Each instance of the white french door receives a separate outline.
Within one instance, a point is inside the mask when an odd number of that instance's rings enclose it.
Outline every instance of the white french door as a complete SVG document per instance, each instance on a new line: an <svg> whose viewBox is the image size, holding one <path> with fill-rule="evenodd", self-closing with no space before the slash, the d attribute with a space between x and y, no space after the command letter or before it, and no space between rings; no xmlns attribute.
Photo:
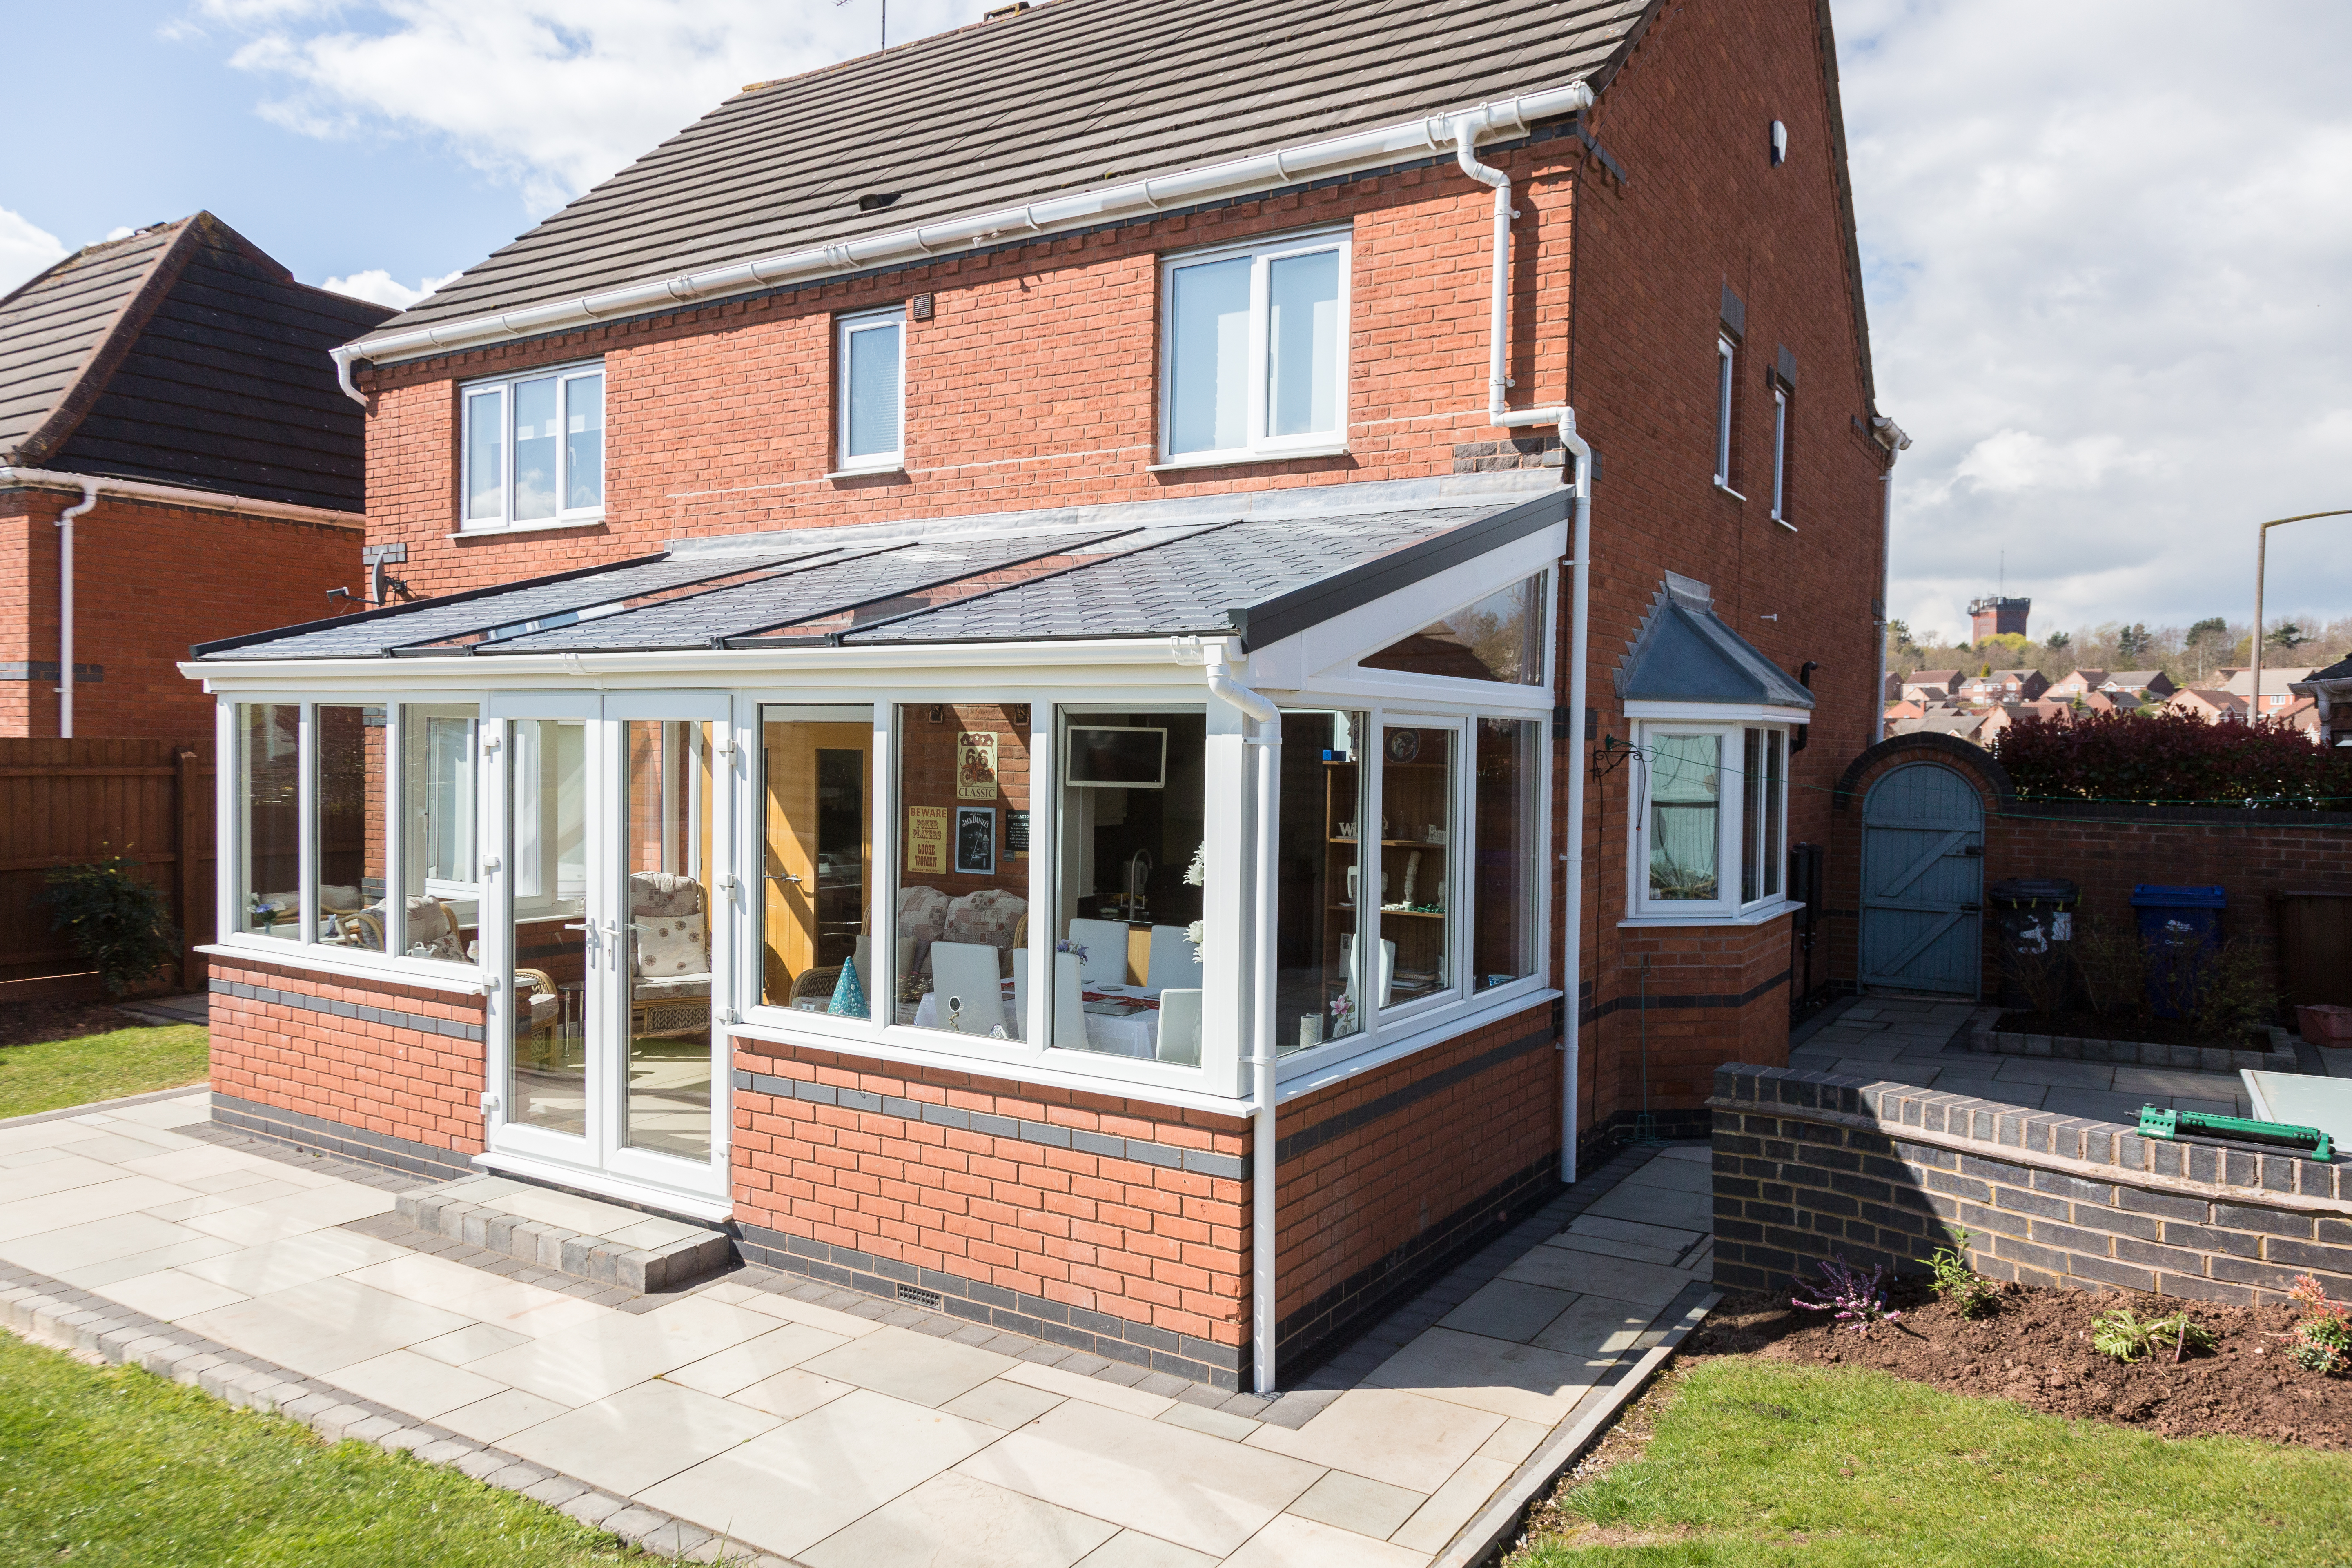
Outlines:
<svg viewBox="0 0 2352 1568"><path fill-rule="evenodd" d="M498 981L490 994L486 1121L492 1163L641 1201L722 1213L728 1189L725 1039L713 1022L716 999L724 996L733 879L721 873L731 851L728 700L720 694L520 692L494 694L486 709L483 749L488 784L482 963Z"/></svg>

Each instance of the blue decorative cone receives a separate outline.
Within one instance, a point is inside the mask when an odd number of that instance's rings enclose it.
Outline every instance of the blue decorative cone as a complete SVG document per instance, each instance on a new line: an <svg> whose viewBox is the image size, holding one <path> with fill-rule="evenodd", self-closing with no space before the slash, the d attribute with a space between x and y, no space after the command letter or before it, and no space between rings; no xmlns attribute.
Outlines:
<svg viewBox="0 0 2352 1568"><path fill-rule="evenodd" d="M869 1005L856 966L855 958L845 960L840 975L826 1009L829 1015L865 1017L868 1016Z"/></svg>

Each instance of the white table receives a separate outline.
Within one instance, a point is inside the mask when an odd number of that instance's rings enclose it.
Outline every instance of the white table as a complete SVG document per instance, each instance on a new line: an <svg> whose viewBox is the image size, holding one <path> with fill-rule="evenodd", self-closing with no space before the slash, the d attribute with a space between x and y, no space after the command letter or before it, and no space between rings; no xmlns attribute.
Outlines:
<svg viewBox="0 0 2352 1568"><path fill-rule="evenodd" d="M1085 1020L1089 1049L1146 1059L1155 1058L1160 1013L1154 1006L1120 1016L1088 1012ZM940 1028L937 991L923 995L915 1012L913 1026L921 1028ZM1090 986L1085 994L1087 1001L1122 997L1150 997L1157 994L1136 986ZM1023 1021L1014 1015L1013 983L1008 980L1002 986L1008 1035L1019 1038Z"/></svg>

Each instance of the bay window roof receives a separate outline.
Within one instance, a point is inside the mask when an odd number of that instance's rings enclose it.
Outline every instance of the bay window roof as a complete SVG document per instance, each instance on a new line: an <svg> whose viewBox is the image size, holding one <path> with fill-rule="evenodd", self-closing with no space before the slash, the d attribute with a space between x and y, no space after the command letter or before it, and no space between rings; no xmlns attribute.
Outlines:
<svg viewBox="0 0 2352 1568"><path fill-rule="evenodd" d="M1729 626L1714 609L1708 584L1668 573L1620 669L1615 686L1622 700L1811 710L1812 693Z"/></svg>
<svg viewBox="0 0 2352 1568"><path fill-rule="evenodd" d="M549 654L1233 635L1260 647L1564 521L1570 494L1551 477L1545 485L1462 489L1436 481L1391 481L1217 499L1135 503L674 542L664 553L198 646L199 662Z"/></svg>

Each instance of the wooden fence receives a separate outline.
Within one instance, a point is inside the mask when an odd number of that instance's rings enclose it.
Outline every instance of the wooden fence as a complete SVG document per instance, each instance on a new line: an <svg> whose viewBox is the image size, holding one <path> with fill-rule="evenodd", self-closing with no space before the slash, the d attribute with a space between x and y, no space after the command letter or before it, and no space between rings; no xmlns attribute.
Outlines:
<svg viewBox="0 0 2352 1568"><path fill-rule="evenodd" d="M198 989L204 984L205 962L193 948L214 941L215 862L214 741L209 736L191 741L0 739L0 1000L97 997L101 993L94 972L50 922L44 877L51 868L122 856L160 889L186 943L178 973L159 977L157 989Z"/></svg>

